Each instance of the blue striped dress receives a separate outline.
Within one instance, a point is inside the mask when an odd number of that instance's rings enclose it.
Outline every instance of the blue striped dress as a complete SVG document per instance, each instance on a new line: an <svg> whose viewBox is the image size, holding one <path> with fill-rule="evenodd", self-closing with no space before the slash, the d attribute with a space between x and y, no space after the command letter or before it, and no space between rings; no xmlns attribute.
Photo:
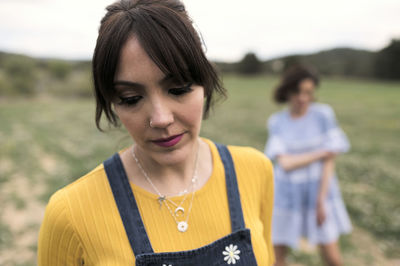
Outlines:
<svg viewBox="0 0 400 266"><path fill-rule="evenodd" d="M326 219L322 226L317 226L316 211L316 202L322 175L323 160L313 162L306 166L289 171L285 171L276 161L277 155L284 154L298 154L320 150L327 150L337 153L347 152L350 146L347 137L337 123L333 109L329 105L318 103L312 103L306 114L299 118L292 118L287 109L273 114L268 121L269 138L265 147L265 153L274 163L275 187L275 194L272 229L272 237L274 245L284 245L296 248L301 237L306 237L311 244L326 244L337 240L340 234L351 232L352 226L340 192L336 174L332 177L325 202L326 214Z"/></svg>

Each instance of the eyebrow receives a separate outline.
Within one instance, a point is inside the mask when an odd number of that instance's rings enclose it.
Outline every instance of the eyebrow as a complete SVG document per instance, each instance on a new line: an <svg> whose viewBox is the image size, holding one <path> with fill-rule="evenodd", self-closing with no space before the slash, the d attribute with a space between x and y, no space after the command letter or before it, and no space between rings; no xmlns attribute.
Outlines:
<svg viewBox="0 0 400 266"><path fill-rule="evenodd" d="M116 80L118 81L114 81L113 85L116 86L120 85L123 86L127 86L140 89L144 89L145 87L143 84L131 81L121 80ZM161 85L171 81L175 78L174 77L172 74L169 74L163 77L158 83Z"/></svg>

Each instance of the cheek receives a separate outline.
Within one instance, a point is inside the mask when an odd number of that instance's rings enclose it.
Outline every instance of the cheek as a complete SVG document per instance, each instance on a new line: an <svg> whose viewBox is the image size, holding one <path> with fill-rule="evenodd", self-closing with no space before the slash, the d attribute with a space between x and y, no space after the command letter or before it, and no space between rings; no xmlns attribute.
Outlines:
<svg viewBox="0 0 400 266"><path fill-rule="evenodd" d="M187 104L185 109L183 113L182 111L182 117L189 123L193 125L191 126L197 126L199 127L203 117L204 96L201 94L202 95L197 95L196 98L191 101Z"/></svg>
<svg viewBox="0 0 400 266"><path fill-rule="evenodd" d="M290 104L294 104L298 102L299 98L298 95L290 95L289 98L289 102Z"/></svg>
<svg viewBox="0 0 400 266"><path fill-rule="evenodd" d="M144 120L142 117L137 115L137 114L130 111L129 108L119 107L115 107L114 109L119 119L123 125L132 136L137 134L145 130L146 125Z"/></svg>

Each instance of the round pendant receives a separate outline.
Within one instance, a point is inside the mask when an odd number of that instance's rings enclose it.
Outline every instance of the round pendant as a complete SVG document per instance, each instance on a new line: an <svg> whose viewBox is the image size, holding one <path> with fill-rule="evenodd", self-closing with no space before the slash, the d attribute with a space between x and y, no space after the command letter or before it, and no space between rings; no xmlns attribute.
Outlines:
<svg viewBox="0 0 400 266"><path fill-rule="evenodd" d="M183 221L182 221L178 223L177 227L180 232L185 232L187 230L188 226L187 222Z"/></svg>
<svg viewBox="0 0 400 266"><path fill-rule="evenodd" d="M180 206L176 208L175 211L175 216L179 216L184 215L184 208Z"/></svg>

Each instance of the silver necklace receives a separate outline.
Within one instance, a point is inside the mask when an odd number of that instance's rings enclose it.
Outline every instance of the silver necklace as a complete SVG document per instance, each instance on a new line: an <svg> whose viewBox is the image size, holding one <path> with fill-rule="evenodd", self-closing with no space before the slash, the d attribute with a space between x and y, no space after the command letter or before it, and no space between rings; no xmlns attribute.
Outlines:
<svg viewBox="0 0 400 266"><path fill-rule="evenodd" d="M159 196L157 200L158 200L161 209L162 204L165 202L165 205L173 218L177 226L178 231L183 232L187 231L189 218L192 207L193 202L195 193L194 187L197 180L197 167L199 148L196 154L195 167L192 179L190 184L188 188L183 191L183 193L186 193L184 197L181 202L177 204L170 199L165 195L161 194L161 193L154 184L142 166L136 155L134 149L134 145L131 150L132 155L135 161L143 175L148 182ZM185 210L182 206L186 199L189 194L186 192L190 189L192 195L187 216L185 220L178 221L178 217L185 215ZM175 206L174 213L171 208L168 204L168 202ZM178 194L181 195L182 191Z"/></svg>
<svg viewBox="0 0 400 266"><path fill-rule="evenodd" d="M131 152L131 153L140 170L146 179L150 184L156 193L159 195L158 200L161 208L163 202L167 200L168 201L178 209L179 207L179 210L175 210L175 213L178 213L178 211L183 211L184 213L184 210L181 206L182 204L186 199L188 195L187 192L191 188L193 187L197 180L197 169L198 151L196 155L195 166L193 177L190 184L189 183L189 187L178 193L178 196L180 196L184 193L186 194L185 195L181 202L177 204L170 199L165 196L167 195L162 195L161 193L154 184L151 180L146 171L145 171L137 157L133 146Z"/></svg>

